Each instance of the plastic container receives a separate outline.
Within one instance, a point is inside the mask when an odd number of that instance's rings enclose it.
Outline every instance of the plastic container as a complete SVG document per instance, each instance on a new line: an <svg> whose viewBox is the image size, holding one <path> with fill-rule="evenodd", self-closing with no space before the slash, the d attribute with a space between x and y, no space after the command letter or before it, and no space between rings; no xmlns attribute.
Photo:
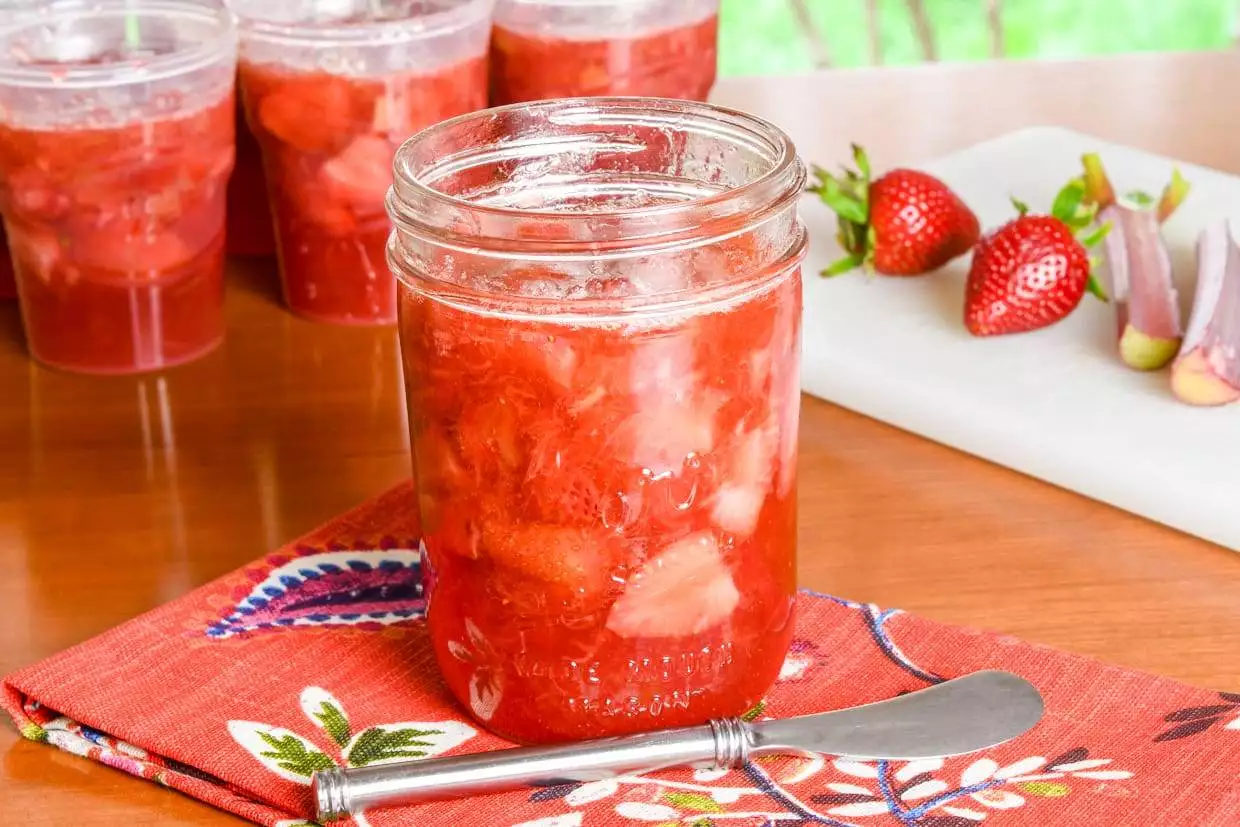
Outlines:
<svg viewBox="0 0 1240 827"><path fill-rule="evenodd" d="M385 264L384 249L389 228L383 204L391 179L391 161L398 144L427 125L486 106L487 48L492 0L377 0L314 4L314 16L307 16L307 4L298 0L233 0L241 22L241 81L249 123L261 147L271 197L285 301L293 311L315 320L348 324L379 324L395 322L395 282Z"/></svg>
<svg viewBox="0 0 1240 827"><path fill-rule="evenodd" d="M779 672L792 633L795 586L797 416L799 409L800 264L807 240L795 209L806 175L787 136L760 119L703 104L667 100L602 98L555 101L492 110L434 126L406 143L396 155L389 262L399 278L401 343L427 570L430 634L447 685L480 722L497 733L524 743L575 739L687 724L743 712L761 699Z"/></svg>
<svg viewBox="0 0 1240 827"><path fill-rule="evenodd" d="M53 0L0 0L0 26L13 23L32 15L50 4ZM15 299L17 294L12 262L2 221L0 221L0 300Z"/></svg>
<svg viewBox="0 0 1240 827"><path fill-rule="evenodd" d="M493 105L575 96L650 96L705 101L716 79L719 0L498 0L492 41L491 100Z"/></svg>
<svg viewBox="0 0 1240 827"><path fill-rule="evenodd" d="M236 37L231 18L221 9L183 0L96 0L90 4L54 6L37 20L0 27L0 209L6 221L28 346L33 356L50 366L89 373L129 373L163 368L199 358L223 339L223 257L226 183L233 164L233 91Z"/></svg>
<svg viewBox="0 0 1240 827"><path fill-rule="evenodd" d="M275 255L275 239L261 152L257 141L247 124L241 98L237 96L235 166L229 181L227 199L227 251L229 255L244 257L259 257Z"/></svg>

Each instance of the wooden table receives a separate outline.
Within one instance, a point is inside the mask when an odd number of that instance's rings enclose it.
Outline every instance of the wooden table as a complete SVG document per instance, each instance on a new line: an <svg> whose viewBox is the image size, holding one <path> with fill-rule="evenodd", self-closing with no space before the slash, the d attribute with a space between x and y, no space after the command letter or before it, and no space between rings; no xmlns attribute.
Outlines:
<svg viewBox="0 0 1240 827"><path fill-rule="evenodd" d="M281 310L270 267L238 264L231 275L226 346L206 360L159 377L102 380L53 373L34 366L24 354L15 306L0 309L0 674L79 642L244 563L403 479L409 467L395 332L330 327L306 323ZM801 582L816 589L906 608L948 622L983 626L1206 686L1240 690L1240 559L1235 554L807 397L802 424ZM1215 91L1240 76L1240 54L1150 56L1081 63L980 64L810 75L780 83L773 107L817 106L843 160L849 139L862 141L885 163L917 161L1026 125L1055 122L1181 158L1240 173L1240 105ZM11 727L0 725L0 794L9 824L193 825L239 823L193 801L46 747L22 742ZM755 80L722 84L723 101Z"/></svg>

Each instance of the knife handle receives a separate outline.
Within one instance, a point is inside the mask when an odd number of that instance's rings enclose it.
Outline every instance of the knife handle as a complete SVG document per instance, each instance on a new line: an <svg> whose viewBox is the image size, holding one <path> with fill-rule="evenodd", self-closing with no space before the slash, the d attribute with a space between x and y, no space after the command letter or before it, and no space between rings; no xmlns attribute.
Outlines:
<svg viewBox="0 0 1240 827"><path fill-rule="evenodd" d="M493 793L523 786L540 786L596 780L676 766L709 762L718 768L733 768L748 759L752 742L747 725L736 717L711 721L706 725L544 747L525 747L440 759L406 761L361 768L334 769L315 773L311 784L319 822L325 822L373 808Z"/></svg>

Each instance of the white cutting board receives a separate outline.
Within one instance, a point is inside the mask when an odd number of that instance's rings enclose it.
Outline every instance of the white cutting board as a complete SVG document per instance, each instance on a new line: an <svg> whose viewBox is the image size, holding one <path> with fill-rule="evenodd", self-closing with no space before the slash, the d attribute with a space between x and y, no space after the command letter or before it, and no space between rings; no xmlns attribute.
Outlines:
<svg viewBox="0 0 1240 827"><path fill-rule="evenodd" d="M1126 368L1117 357L1114 308L1088 297L1066 321L1035 333L980 339L970 336L962 325L963 287L970 257L963 257L940 272L921 278L866 277L856 272L828 280L815 274L839 255L833 214L810 197L801 206L812 239L806 268L803 383L806 392L959 449L1240 551L1240 404L1214 409L1191 408L1172 399L1167 371L1145 374ZM1008 196L1013 193L1037 210L1046 210L1059 188L1079 171L1082 152L1098 150L1117 189L1159 192L1171 173L1173 161L1055 127L1014 132L923 166L953 187L976 211L985 229L999 226L1014 215ZM1195 279L1194 239L1207 222L1225 216L1240 217L1240 178L1181 163L1194 191L1165 227L1186 312Z"/></svg>

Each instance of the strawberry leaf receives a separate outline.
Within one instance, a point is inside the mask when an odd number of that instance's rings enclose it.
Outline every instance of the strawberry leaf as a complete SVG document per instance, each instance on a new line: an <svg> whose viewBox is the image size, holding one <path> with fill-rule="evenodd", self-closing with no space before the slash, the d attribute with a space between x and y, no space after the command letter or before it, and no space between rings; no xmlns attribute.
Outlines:
<svg viewBox="0 0 1240 827"><path fill-rule="evenodd" d="M871 167L864 149L859 144L852 144L852 151L854 160L861 175L862 179L868 182L872 175Z"/></svg>
<svg viewBox="0 0 1240 827"><path fill-rule="evenodd" d="M1105 290L1095 276L1091 273L1088 278L1086 288L1089 293L1104 302L1109 302L1109 297Z"/></svg>
<svg viewBox="0 0 1240 827"><path fill-rule="evenodd" d="M1143 209L1147 209L1153 207L1156 202L1153 196L1146 192L1139 190L1129 192L1125 195L1124 200L1133 206Z"/></svg>
<svg viewBox="0 0 1240 827"><path fill-rule="evenodd" d="M1029 206L1025 203L1013 196L1010 199L1012 204L1020 216L1024 216L1030 212Z"/></svg>
<svg viewBox="0 0 1240 827"><path fill-rule="evenodd" d="M1052 215L1071 227L1077 219L1085 196L1084 184L1076 185L1078 178L1061 189L1054 200L1051 210Z"/></svg>
<svg viewBox="0 0 1240 827"><path fill-rule="evenodd" d="M854 254L838 260L821 271L820 275L824 277L834 277L854 270L862 266L865 262L865 258L864 254Z"/></svg>
<svg viewBox="0 0 1240 827"><path fill-rule="evenodd" d="M1057 195L1050 214L1075 231L1082 230L1093 222L1096 212L1096 206L1088 201L1084 179L1077 178L1068 182Z"/></svg>
<svg viewBox="0 0 1240 827"><path fill-rule="evenodd" d="M818 192L820 199L842 219L860 225L866 224L868 220L868 212L864 204L852 193L846 191L838 179L833 176L827 176Z"/></svg>
<svg viewBox="0 0 1240 827"><path fill-rule="evenodd" d="M1109 221L1095 228L1095 230L1077 240L1087 249L1094 247L1106 237L1113 227Z"/></svg>

